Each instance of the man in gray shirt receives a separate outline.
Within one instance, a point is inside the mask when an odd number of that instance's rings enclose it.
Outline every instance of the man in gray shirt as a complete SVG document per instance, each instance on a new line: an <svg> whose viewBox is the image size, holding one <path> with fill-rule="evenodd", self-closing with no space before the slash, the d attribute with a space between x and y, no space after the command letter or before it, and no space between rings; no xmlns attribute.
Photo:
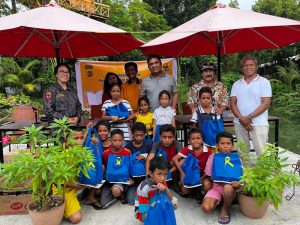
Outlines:
<svg viewBox="0 0 300 225"><path fill-rule="evenodd" d="M175 111L178 99L178 93L175 80L173 76L163 73L162 68L162 64L160 56L156 55L150 55L147 59L148 67L151 73L151 75L143 80L140 94L141 96L145 96L149 99L150 105L150 111L153 111L152 112L160 106L159 99L159 93L163 90L167 90L172 96L172 104L171 106Z"/></svg>

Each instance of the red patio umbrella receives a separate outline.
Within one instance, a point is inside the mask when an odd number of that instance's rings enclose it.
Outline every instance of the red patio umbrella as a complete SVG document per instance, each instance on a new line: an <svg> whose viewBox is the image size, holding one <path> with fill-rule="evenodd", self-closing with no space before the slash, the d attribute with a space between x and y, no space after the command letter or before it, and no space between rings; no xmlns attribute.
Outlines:
<svg viewBox="0 0 300 225"><path fill-rule="evenodd" d="M143 43L132 36L130 33L71 11L57 5L55 1L51 1L47 6L34 9L3 17L0 18L0 55L4 56L25 57L43 57L80 58L85 57L111 55L123 53L139 47Z"/></svg>
<svg viewBox="0 0 300 225"><path fill-rule="evenodd" d="M145 44L141 48L145 55L156 54L164 56L185 56L208 55L214 54L218 56L218 78L220 81L220 55L254 50L278 48L300 41L300 22L279 17L228 7L224 5L217 5L206 12L168 32Z"/></svg>

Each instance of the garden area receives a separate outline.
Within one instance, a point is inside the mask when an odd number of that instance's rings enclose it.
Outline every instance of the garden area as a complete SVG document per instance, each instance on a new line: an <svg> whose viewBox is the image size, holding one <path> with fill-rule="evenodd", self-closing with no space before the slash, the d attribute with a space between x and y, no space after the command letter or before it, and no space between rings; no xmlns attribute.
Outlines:
<svg viewBox="0 0 300 225"><path fill-rule="evenodd" d="M264 50L222 55L221 60L221 81L226 84L229 94L234 81L240 78L239 61L245 54L252 54L258 58L260 67L259 73L271 80L273 92L272 103L269 115L280 116L279 145L294 152L300 153L300 143L299 139L300 129L300 62L299 58L300 44L296 43L280 49ZM130 32L145 43L199 15L218 3L213 0L184 0L165 1L147 0L141 1L123 0L119 1L111 0L105 0L101 2L110 6L110 16L106 19L105 23ZM18 57L12 58L0 57L0 124L10 121L13 106L22 105L33 105L39 108L39 114L42 115L42 92L56 80L53 71L57 61L52 58L30 58ZM200 74L199 65L205 61L217 62L217 56L199 56L195 57L178 57L179 69L177 84L180 92L180 104L187 100L187 93L192 84L200 80ZM296 1L258 0L252 7L252 11L296 20L300 20L300 7ZM33 9L49 1L30 1L24 0L12 1L12 9L8 3L9 1L0 0L0 16L9 15L23 8ZM137 49L126 53L113 56L107 56L88 58L83 59L101 61L117 61L146 60L141 51ZM75 87L74 65L77 59L63 60L72 67L71 84ZM231 0L228 6L239 9L239 3L235 0ZM270 123L271 129L269 133L273 134L274 125ZM270 142L272 143L274 137L270 134Z"/></svg>

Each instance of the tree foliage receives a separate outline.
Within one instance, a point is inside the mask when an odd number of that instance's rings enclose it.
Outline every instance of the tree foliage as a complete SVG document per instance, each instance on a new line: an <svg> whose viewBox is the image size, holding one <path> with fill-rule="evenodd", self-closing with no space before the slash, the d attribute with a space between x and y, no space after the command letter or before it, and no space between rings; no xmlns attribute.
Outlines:
<svg viewBox="0 0 300 225"><path fill-rule="evenodd" d="M258 0L252 7L253 11L271 15L297 20L300 20L300 0ZM263 63L271 62L275 64L283 66L287 66L289 62L289 58L298 54L300 50L300 44L294 44L281 49L276 49L260 51L258 53L259 57ZM284 33L283 36L284 38Z"/></svg>
<svg viewBox="0 0 300 225"><path fill-rule="evenodd" d="M175 27L180 25L208 10L208 9L216 4L216 0L144 0L144 2L146 2L154 8L158 14L162 15L167 21L169 26Z"/></svg>
<svg viewBox="0 0 300 225"><path fill-rule="evenodd" d="M2 0L0 0L0 17L3 16L10 14L10 10L11 11L9 6L7 2L8 1Z"/></svg>

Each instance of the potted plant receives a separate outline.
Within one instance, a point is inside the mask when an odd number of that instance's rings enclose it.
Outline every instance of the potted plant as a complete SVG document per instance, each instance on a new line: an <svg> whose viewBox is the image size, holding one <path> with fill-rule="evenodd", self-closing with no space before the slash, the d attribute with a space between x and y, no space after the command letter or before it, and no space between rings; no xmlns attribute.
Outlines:
<svg viewBox="0 0 300 225"><path fill-rule="evenodd" d="M272 202L276 210L278 210L278 205L282 203L282 194L284 189L291 186L293 183L298 184L298 180L297 176L286 168L291 164L287 164L288 157L282 157L288 150L281 150L273 144L267 144L262 155L258 157L254 164L250 162L254 160L250 155L250 153L245 153L245 149L240 147L241 151L241 158L243 162L243 175L240 182L244 184L242 190L238 195L238 199L241 212L246 216L254 219L263 217L267 210L270 202Z"/></svg>
<svg viewBox="0 0 300 225"><path fill-rule="evenodd" d="M94 161L93 154L84 147L75 144L72 138L73 132L70 128L66 117L59 120L55 120L48 128L53 130L53 137L49 137L45 136L41 126L37 128L34 124L30 127L25 127L26 134L21 136L21 143L27 143L29 146L29 152L21 152L9 164L1 164L2 169L0 172L0 177L5 177L5 182L8 187L12 187L18 183L31 181L29 186L32 192L33 202L28 204L29 213L34 225L46 224L57 225L61 223L64 210L64 199L51 196L52 189L55 184L60 197L64 195L67 183L77 183L77 178L81 170L87 176L87 172L89 168L89 163ZM50 213L50 218L43 214ZM56 215L52 215L56 211L60 212ZM36 215L40 217L37 220Z"/></svg>
<svg viewBox="0 0 300 225"><path fill-rule="evenodd" d="M4 82L5 91L7 95L14 95L18 94L21 90L20 88L21 86L20 81L17 75L13 74L7 74L4 78Z"/></svg>

